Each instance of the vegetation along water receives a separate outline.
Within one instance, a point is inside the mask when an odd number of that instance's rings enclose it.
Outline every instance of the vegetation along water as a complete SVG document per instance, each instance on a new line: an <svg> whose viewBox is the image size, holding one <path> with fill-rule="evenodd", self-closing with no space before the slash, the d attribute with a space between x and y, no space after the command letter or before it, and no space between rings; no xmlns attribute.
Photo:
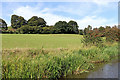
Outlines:
<svg viewBox="0 0 120 80"><path fill-rule="evenodd" d="M5 78L58 78L72 74L79 74L87 72L94 69L95 68L94 64L96 63L100 63L105 62L110 60L114 57L118 55L118 44L117 42L111 43L104 43L102 44L107 44L103 47L91 46L92 47L85 46L84 47L82 42L81 44L82 36L80 35L73 35L69 34L65 35L66 34L58 35L60 34L52 35L42 35L32 34L28 35L16 34L2 34L3 41L2 58L2 66L3 70L2 77ZM19 42L19 38L21 39ZM36 42L36 45L32 45L35 44ZM16 42L18 42L18 43L14 43ZM73 39L74 36L74 41ZM9 44L8 42L9 39ZM43 42L40 41L42 40ZM44 45L39 45L42 44ZM29 48L27 47L30 46ZM64 47L59 47L62 46Z"/></svg>

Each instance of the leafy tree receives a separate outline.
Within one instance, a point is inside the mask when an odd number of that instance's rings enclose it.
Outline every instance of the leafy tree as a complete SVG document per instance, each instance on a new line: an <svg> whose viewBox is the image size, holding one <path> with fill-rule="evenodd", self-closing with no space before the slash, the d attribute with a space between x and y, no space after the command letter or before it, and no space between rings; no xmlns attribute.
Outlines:
<svg viewBox="0 0 120 80"><path fill-rule="evenodd" d="M86 35L88 31L86 27L84 30L84 35Z"/></svg>
<svg viewBox="0 0 120 80"><path fill-rule="evenodd" d="M4 20L0 18L0 28L4 29L2 30L7 30L8 29L7 24Z"/></svg>
<svg viewBox="0 0 120 80"><path fill-rule="evenodd" d="M100 33L99 29L95 28L92 30L92 26L88 25L88 27L84 29L84 33L82 41L82 43L85 43L83 44L87 46L88 45L92 46L91 45L99 46L97 47L103 47L103 44L101 43L103 43Z"/></svg>
<svg viewBox="0 0 120 80"><path fill-rule="evenodd" d="M98 28L93 28L93 31L98 30Z"/></svg>
<svg viewBox="0 0 120 80"><path fill-rule="evenodd" d="M88 25L88 27L84 29L84 35L86 35L91 29L92 31L92 26Z"/></svg>
<svg viewBox="0 0 120 80"><path fill-rule="evenodd" d="M17 28L18 33L23 34L40 34L42 32L42 28L39 26L33 26L25 25L23 26L18 29Z"/></svg>
<svg viewBox="0 0 120 80"><path fill-rule="evenodd" d="M79 33L78 29L78 25L77 22L73 21L69 21L68 23L65 21L61 21L57 22L54 26L54 32L57 33L66 33L75 34Z"/></svg>
<svg viewBox="0 0 120 80"><path fill-rule="evenodd" d="M106 29L104 27L100 26L99 29L100 32L104 31Z"/></svg>
<svg viewBox="0 0 120 80"><path fill-rule="evenodd" d="M31 26L38 26L45 27L46 26L46 22L43 18L35 16L34 16L28 20L28 25Z"/></svg>
<svg viewBox="0 0 120 80"><path fill-rule="evenodd" d="M80 30L79 31L80 36L81 35L85 34L84 33L82 29Z"/></svg>
<svg viewBox="0 0 120 80"><path fill-rule="evenodd" d="M53 30L53 26L45 26L47 27L42 27L42 32L40 33L47 34L53 34L54 33Z"/></svg>
<svg viewBox="0 0 120 80"><path fill-rule="evenodd" d="M22 16L12 15L11 20L11 24L12 28L17 29L21 27L22 26L27 24L27 22Z"/></svg>
<svg viewBox="0 0 120 80"><path fill-rule="evenodd" d="M83 42L85 46L91 45L89 46L93 45L101 47L103 46L102 42L103 43L101 36L97 34L99 33L98 30L90 30L85 34L83 35L82 44Z"/></svg>
<svg viewBox="0 0 120 80"><path fill-rule="evenodd" d="M69 33L74 33L78 34L79 33L78 28L79 27L77 23L77 22L71 20L71 21L68 22L68 26L69 26L67 30L68 30Z"/></svg>
<svg viewBox="0 0 120 80"><path fill-rule="evenodd" d="M60 21L56 23L55 22L54 29L55 29L55 33L67 33L67 29L68 25L66 21Z"/></svg>
<svg viewBox="0 0 120 80"><path fill-rule="evenodd" d="M100 25L99 30L102 38L103 37L105 36L105 28L101 26Z"/></svg>
<svg viewBox="0 0 120 80"><path fill-rule="evenodd" d="M49 34L50 32L50 31L49 27L43 27L42 29L42 33L45 34Z"/></svg>
<svg viewBox="0 0 120 80"><path fill-rule="evenodd" d="M110 26L106 26L106 29L111 28Z"/></svg>
<svg viewBox="0 0 120 80"><path fill-rule="evenodd" d="M119 29L115 26L111 28L107 28L106 26L105 33L106 40L107 42L111 42L111 43L115 41L120 41L120 31L119 33L120 30L120 29Z"/></svg>
<svg viewBox="0 0 120 80"><path fill-rule="evenodd" d="M92 30L92 26L88 25L88 31Z"/></svg>

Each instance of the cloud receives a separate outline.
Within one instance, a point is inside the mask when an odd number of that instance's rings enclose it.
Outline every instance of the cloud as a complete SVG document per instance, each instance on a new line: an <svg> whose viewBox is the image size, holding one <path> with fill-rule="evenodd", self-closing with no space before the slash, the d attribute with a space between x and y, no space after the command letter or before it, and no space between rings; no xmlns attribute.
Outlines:
<svg viewBox="0 0 120 80"><path fill-rule="evenodd" d="M96 3L96 4L101 6L104 5L104 6L109 4L110 0L92 0L92 2Z"/></svg>
<svg viewBox="0 0 120 80"><path fill-rule="evenodd" d="M71 18L62 16L49 13L48 9L49 10L48 8L44 8L43 10L38 10L37 8L33 8L29 6L24 6L26 7L21 7L13 11L13 14L20 15L18 16L23 16L26 20L30 19L32 16L36 16L44 18L47 23L47 25L53 25L58 21L62 20L67 21L71 20L69 19Z"/></svg>
<svg viewBox="0 0 120 80"><path fill-rule="evenodd" d="M105 18L101 17L99 17L96 15L92 16L94 15L90 16L91 15L86 16L81 19L77 19L63 16L56 14L52 13L52 12L51 8L45 8L41 9L43 8L38 8L38 6L34 7L27 6L24 6L20 7L14 10L12 14L16 14L17 15L22 16L27 20L31 18L32 16L36 16L44 18L47 23L47 25L53 25L58 21L67 21L67 22L71 20L73 20L77 22L79 26L80 29L83 29L89 25L95 26L93 28L101 26L104 26L109 25L108 23L110 23L110 25L115 24L113 22L114 20L113 19L109 19L109 20ZM57 10L54 10L57 8L53 8L53 12ZM64 10L63 11L65 10L60 7L62 10L60 11ZM67 10L70 12L71 12L71 10Z"/></svg>
<svg viewBox="0 0 120 80"><path fill-rule="evenodd" d="M90 25L94 28L102 26L104 26L104 27L108 25L112 26L118 23L111 23L115 20L111 19L109 20L107 19L102 17L92 16L87 16L82 19L78 20L77 21L80 29L83 29L89 25ZM108 24L109 23L111 24Z"/></svg>
<svg viewBox="0 0 120 80"><path fill-rule="evenodd" d="M70 2L65 4L59 5L51 9L48 9L52 12L64 12L68 14L78 15L79 16L83 16L87 14L88 14L88 12L92 12L92 9L95 7L91 4L86 2ZM90 14L91 13L89 13L89 14Z"/></svg>

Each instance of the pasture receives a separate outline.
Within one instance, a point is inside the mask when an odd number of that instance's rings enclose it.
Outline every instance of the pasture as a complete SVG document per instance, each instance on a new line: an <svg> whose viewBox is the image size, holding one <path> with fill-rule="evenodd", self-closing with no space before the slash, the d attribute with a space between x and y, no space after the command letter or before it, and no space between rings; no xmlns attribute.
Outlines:
<svg viewBox="0 0 120 80"><path fill-rule="evenodd" d="M82 45L81 42L82 37L81 35L69 34L2 34L2 48L4 49L8 49L12 48L10 49L17 48L37 48L35 49L44 48L77 48L81 46Z"/></svg>

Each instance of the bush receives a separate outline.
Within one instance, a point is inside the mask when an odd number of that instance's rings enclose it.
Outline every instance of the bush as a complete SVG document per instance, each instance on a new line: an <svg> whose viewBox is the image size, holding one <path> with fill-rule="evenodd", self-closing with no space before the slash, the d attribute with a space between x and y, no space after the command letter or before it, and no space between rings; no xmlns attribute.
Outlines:
<svg viewBox="0 0 120 80"><path fill-rule="evenodd" d="M113 27L111 28L107 28L105 29L105 33L106 41L109 42L113 43L115 41L120 41L120 29L117 28L117 27Z"/></svg>
<svg viewBox="0 0 120 80"><path fill-rule="evenodd" d="M21 34L36 34L41 33L41 29L42 30L39 26L32 26L27 25L23 26L16 30Z"/></svg>
<svg viewBox="0 0 120 80"><path fill-rule="evenodd" d="M98 34L98 30L94 30L93 32L93 30L89 30L86 34L87 35L83 35L83 37L82 44L83 42L85 46L90 45L90 46L93 45L98 46L102 46L103 44L102 45L103 42L101 37L102 36Z"/></svg>

